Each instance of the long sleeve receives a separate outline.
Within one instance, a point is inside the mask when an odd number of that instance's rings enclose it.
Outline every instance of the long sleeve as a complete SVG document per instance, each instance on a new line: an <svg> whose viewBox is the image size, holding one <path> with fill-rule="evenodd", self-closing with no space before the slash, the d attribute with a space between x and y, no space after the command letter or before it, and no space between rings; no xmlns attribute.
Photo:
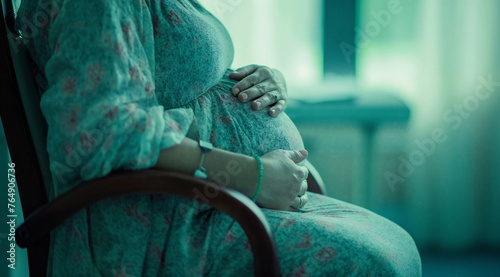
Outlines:
<svg viewBox="0 0 500 277"><path fill-rule="evenodd" d="M53 196L64 192L68 187L81 181L103 176L113 170L122 169L143 169L153 166L156 162L161 149L171 147L179 143L185 137L194 117L191 109L173 109L165 111L163 106L159 105L155 95L154 76L154 43L152 21L146 3L141 1L98 0L94 1L66 0L53 8L46 34L38 40L34 39L35 51L47 50L46 62L43 68L47 81L48 87L42 96L41 108L48 124L48 150L54 183Z"/></svg>

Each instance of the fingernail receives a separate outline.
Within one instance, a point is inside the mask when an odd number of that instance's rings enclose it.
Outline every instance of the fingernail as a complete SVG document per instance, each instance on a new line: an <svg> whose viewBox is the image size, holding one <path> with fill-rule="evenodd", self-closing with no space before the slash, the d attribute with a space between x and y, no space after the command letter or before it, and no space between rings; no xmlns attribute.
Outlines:
<svg viewBox="0 0 500 277"><path fill-rule="evenodd" d="M275 108L271 108L271 113L275 114L276 113L276 109Z"/></svg>
<svg viewBox="0 0 500 277"><path fill-rule="evenodd" d="M232 90L233 94L235 94L239 93L239 89L237 88L233 88Z"/></svg>
<svg viewBox="0 0 500 277"><path fill-rule="evenodd" d="M242 99L246 101L248 99L248 95L246 93L242 93L241 95Z"/></svg>
<svg viewBox="0 0 500 277"><path fill-rule="evenodd" d="M255 104L257 108L261 108L261 104L262 105L260 101L258 101L254 102L257 104Z"/></svg>

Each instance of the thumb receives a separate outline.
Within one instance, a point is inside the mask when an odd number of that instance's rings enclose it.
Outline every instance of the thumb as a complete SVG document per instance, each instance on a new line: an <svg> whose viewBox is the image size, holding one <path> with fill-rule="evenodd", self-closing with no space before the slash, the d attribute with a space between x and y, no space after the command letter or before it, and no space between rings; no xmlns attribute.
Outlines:
<svg viewBox="0 0 500 277"><path fill-rule="evenodd" d="M258 68L258 67L259 66L251 64L253 65L249 65L236 69L236 71L229 74L229 77L236 80L240 80L249 75L255 72Z"/></svg>
<svg viewBox="0 0 500 277"><path fill-rule="evenodd" d="M303 149L302 150L294 151L288 151L289 155L287 156L295 163L299 163L306 159L308 155L308 154L307 150Z"/></svg>

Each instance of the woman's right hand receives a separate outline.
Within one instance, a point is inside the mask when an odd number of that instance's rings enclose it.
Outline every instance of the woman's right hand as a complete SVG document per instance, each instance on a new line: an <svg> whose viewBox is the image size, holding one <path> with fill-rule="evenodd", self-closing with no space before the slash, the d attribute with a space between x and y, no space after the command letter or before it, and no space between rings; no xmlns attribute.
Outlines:
<svg viewBox="0 0 500 277"><path fill-rule="evenodd" d="M308 171L306 167L298 164L307 158L308 152L305 150L294 151L290 150L276 150L263 155L261 158L264 170L263 181L260 193L256 201L261 207L280 210L285 210L297 206L298 198L306 193L307 189L307 184L306 180L308 175Z"/></svg>

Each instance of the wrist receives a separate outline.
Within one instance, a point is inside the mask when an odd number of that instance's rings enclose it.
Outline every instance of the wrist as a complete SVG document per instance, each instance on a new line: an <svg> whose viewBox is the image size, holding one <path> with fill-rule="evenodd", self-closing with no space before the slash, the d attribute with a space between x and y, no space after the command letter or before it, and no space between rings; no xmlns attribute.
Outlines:
<svg viewBox="0 0 500 277"><path fill-rule="evenodd" d="M255 195L259 179L259 165L257 161L254 157L250 156L244 156L242 160L242 169L241 173L235 181L235 189L248 196L251 200Z"/></svg>
<svg viewBox="0 0 500 277"><path fill-rule="evenodd" d="M258 163L254 157L238 153L231 152L214 147L212 151L206 152L202 162L202 149L200 149L199 142L186 138L178 145L161 151L156 166L156 168L182 172L190 174L194 174L197 169L200 169L200 165L204 168L209 180L215 182L220 186L234 189L244 194L251 199L254 197L256 191L259 178L259 168Z"/></svg>
<svg viewBox="0 0 500 277"><path fill-rule="evenodd" d="M208 179L213 182L222 187L226 187L237 190L250 198L253 197L256 189L259 176L259 167L255 158L247 155L232 152L216 148L214 148L211 152L207 153L205 159L205 168L207 169Z"/></svg>

